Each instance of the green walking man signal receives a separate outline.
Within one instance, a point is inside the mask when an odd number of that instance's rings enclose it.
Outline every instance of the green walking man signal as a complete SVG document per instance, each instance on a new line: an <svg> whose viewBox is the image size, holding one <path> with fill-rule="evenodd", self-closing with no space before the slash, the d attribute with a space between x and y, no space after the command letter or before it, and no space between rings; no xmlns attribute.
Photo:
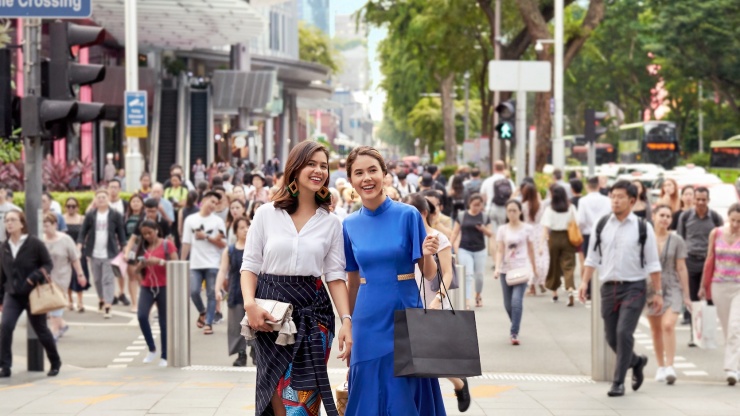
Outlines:
<svg viewBox="0 0 740 416"><path fill-rule="evenodd" d="M507 139L505 140L511 139L513 135L513 131L512 126L508 123L502 123L500 127L500 129L499 134L501 139Z"/></svg>

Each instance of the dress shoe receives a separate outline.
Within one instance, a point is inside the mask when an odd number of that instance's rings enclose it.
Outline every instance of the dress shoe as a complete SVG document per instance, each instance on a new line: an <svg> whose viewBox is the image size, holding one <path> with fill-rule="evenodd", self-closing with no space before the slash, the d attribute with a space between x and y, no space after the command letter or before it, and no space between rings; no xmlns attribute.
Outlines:
<svg viewBox="0 0 740 416"><path fill-rule="evenodd" d="M624 395L625 393L625 388L623 383L615 383L617 382L613 383L610 389L607 393L609 397L620 397Z"/></svg>
<svg viewBox="0 0 740 416"><path fill-rule="evenodd" d="M51 368L47 374L47 376L51 377L56 376L58 375L60 370L61 365L61 361L60 363L51 366Z"/></svg>
<svg viewBox="0 0 740 416"><path fill-rule="evenodd" d="M233 361L233 366L236 367L246 367L247 365L247 355L246 351L238 351L238 356L234 362Z"/></svg>
<svg viewBox="0 0 740 416"><path fill-rule="evenodd" d="M648 360L647 356L643 355L639 357L639 363L633 368L632 375L632 387L633 391L637 391L643 383L644 379L644 369L647 364Z"/></svg>
<svg viewBox="0 0 740 416"><path fill-rule="evenodd" d="M1 369L0 370L0 378L6 378L11 376L11 370L8 368L3 368Z"/></svg>
<svg viewBox="0 0 740 416"><path fill-rule="evenodd" d="M463 388L459 390L454 390L455 395L457 399L458 405L458 410L461 412L466 412L471 404L471 398L468 383L466 378L462 378L463 384Z"/></svg>

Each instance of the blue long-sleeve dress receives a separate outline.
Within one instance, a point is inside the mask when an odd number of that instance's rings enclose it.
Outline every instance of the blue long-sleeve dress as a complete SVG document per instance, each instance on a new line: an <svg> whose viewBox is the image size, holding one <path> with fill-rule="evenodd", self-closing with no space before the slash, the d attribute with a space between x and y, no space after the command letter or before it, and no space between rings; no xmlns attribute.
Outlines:
<svg viewBox="0 0 740 416"><path fill-rule="evenodd" d="M346 416L445 416L444 404L437 379L393 377L394 323L394 311L409 308L420 307L418 289L414 277L415 264L422 256L422 246L426 233L422 218L414 207L393 201L389 198L374 211L363 207L345 219L343 226L347 272L359 271L362 278L353 313L353 343L349 379L349 398L346 410Z"/></svg>

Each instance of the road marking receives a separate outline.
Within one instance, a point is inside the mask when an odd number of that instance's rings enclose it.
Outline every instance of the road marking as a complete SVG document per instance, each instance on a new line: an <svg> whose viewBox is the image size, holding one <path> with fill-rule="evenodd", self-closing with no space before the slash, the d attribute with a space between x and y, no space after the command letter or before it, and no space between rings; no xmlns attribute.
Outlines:
<svg viewBox="0 0 740 416"><path fill-rule="evenodd" d="M112 362L117 363L128 363L133 361L133 358L116 358L112 360L114 361Z"/></svg>
<svg viewBox="0 0 740 416"><path fill-rule="evenodd" d="M127 368L127 365L125 364L109 364L111 365L107 365L107 369L108 368L114 369Z"/></svg>
<svg viewBox="0 0 740 416"><path fill-rule="evenodd" d="M140 352L136 351L132 351L128 352L122 352L118 355L123 357L130 356L136 356L140 355Z"/></svg>
<svg viewBox="0 0 740 416"><path fill-rule="evenodd" d="M27 384L16 385L18 386L12 386L2 387L1 386L0 391L5 391L19 389L30 387L34 386L33 385L32 383L25 383Z"/></svg>
<svg viewBox="0 0 740 416"><path fill-rule="evenodd" d="M130 346L126 348L126 349L130 351L137 350L144 350L147 348L144 346Z"/></svg>
<svg viewBox="0 0 740 416"><path fill-rule="evenodd" d="M697 371L683 371L683 374L687 376L707 376L709 375L707 372L699 370L695 370Z"/></svg>
<svg viewBox="0 0 740 416"><path fill-rule="evenodd" d="M651 338L641 330L637 329L634 335L636 343L640 345L648 351L654 351L654 347ZM693 369L698 367L695 364L687 361L685 357L677 356L674 359L674 368L679 369ZM683 374L690 377L694 376L699 377L708 376L707 371L697 370L689 370L687 371L682 371ZM650 327L648 319L642 315L639 320L640 325L649 329ZM676 325L676 331L688 331L690 327L686 326Z"/></svg>
<svg viewBox="0 0 740 416"><path fill-rule="evenodd" d="M132 344L137 345L146 345L146 341L142 340L136 340L132 342L134 343Z"/></svg>
<svg viewBox="0 0 740 416"><path fill-rule="evenodd" d="M470 392L471 396L477 399L481 398L493 398L504 392L514 389L517 386L506 386L487 385L483 386L476 386L470 388ZM453 394L445 394L444 397L448 398L452 398L457 397Z"/></svg>
<svg viewBox="0 0 740 416"><path fill-rule="evenodd" d="M684 363L674 363L674 368L684 369L685 368L696 368L696 365L692 363L688 362Z"/></svg>

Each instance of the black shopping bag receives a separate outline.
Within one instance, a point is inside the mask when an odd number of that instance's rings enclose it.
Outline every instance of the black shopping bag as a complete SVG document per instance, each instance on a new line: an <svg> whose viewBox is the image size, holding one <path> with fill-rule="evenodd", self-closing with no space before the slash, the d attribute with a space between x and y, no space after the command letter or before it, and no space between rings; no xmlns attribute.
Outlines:
<svg viewBox="0 0 740 416"><path fill-rule="evenodd" d="M394 377L415 377L434 378L478 376L482 374L476 326L475 315L473 311L438 310L414 308L394 311Z"/></svg>

